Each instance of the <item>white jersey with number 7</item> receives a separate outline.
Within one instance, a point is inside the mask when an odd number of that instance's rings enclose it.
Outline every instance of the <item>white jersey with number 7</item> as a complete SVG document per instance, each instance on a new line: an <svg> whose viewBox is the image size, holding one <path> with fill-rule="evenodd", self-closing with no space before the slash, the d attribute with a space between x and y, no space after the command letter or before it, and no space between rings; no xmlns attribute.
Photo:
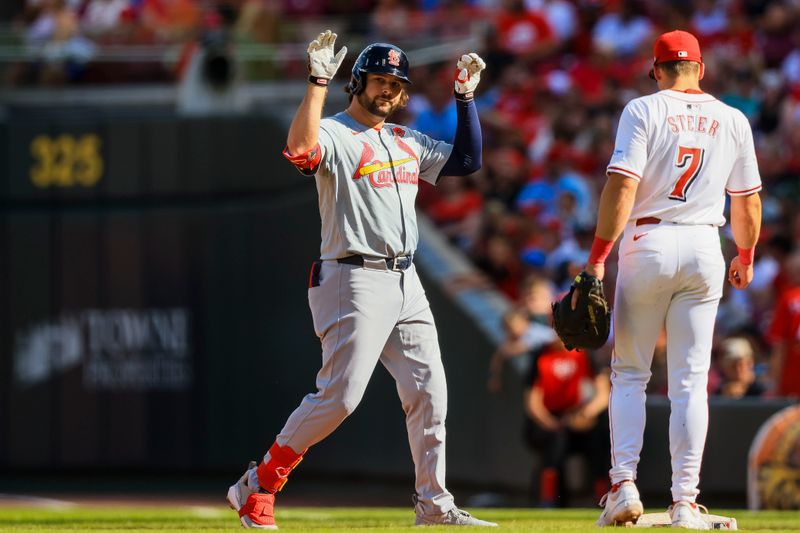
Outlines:
<svg viewBox="0 0 800 533"><path fill-rule="evenodd" d="M614 153L607 168L607 173L617 173L639 181L637 193L630 220L653 217L679 224L699 224L724 225L725 192L732 196L751 194L762 189L750 126L742 112L723 103L707 93L689 93L673 90L662 91L630 101L624 109L619 122Z"/></svg>

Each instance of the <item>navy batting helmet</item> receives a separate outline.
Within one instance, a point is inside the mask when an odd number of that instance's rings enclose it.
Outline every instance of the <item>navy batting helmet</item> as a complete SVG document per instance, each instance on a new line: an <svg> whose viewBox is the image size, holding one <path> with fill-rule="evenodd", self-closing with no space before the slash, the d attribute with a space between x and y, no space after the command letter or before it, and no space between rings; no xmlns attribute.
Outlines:
<svg viewBox="0 0 800 533"><path fill-rule="evenodd" d="M409 63L406 54L399 47L386 43L375 43L366 47L359 55L354 64L350 81L346 88L349 93L356 95L364 91L364 75L368 73L393 75L405 82L410 84L411 82L408 78Z"/></svg>

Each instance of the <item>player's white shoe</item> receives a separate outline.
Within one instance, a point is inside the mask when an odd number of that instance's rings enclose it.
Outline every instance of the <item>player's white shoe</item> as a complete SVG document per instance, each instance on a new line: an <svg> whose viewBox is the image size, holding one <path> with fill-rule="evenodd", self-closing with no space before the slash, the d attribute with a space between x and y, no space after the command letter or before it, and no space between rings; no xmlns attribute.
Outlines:
<svg viewBox="0 0 800 533"><path fill-rule="evenodd" d="M497 523L481 520L472 516L471 513L455 508L446 513L437 515L424 515L418 512L416 515L415 526L438 526L442 525L461 526L473 526L498 527Z"/></svg>
<svg viewBox="0 0 800 533"><path fill-rule="evenodd" d="M604 509L596 523L598 527L632 524L635 524L639 518L643 513L643 507L638 490L632 480L626 480L621 482L614 484L609 492L604 495L600 502Z"/></svg>
<svg viewBox="0 0 800 533"><path fill-rule="evenodd" d="M259 488L251 488L248 482L250 471L258 466L255 461L251 461L248 468L240 479L228 489L227 498L230 507L238 513L243 527L248 528L278 530L274 520L274 494L264 492Z"/></svg>
<svg viewBox="0 0 800 533"><path fill-rule="evenodd" d="M438 526L442 525L459 526L473 526L496 527L499 525L491 522L478 519L474 517L468 512L455 508L443 514L427 515L423 513L416 494L412 494L412 499L414 503L416 515L415 526Z"/></svg>
<svg viewBox="0 0 800 533"><path fill-rule="evenodd" d="M672 527L701 530L706 530L711 529L709 522L701 515L701 509L708 515L708 510L703 506L695 503L684 501L674 503L668 510L671 519Z"/></svg>

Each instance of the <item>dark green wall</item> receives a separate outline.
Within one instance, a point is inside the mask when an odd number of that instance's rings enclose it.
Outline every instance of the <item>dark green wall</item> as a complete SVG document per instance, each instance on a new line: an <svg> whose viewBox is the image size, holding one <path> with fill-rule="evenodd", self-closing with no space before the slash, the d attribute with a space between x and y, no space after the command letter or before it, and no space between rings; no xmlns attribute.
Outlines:
<svg viewBox="0 0 800 533"><path fill-rule="evenodd" d="M0 469L10 472L156 468L163 471L238 472L248 459L260 457L302 396L313 391L320 355L306 300L308 267L319 251L319 219L314 181L298 175L280 155L285 135L282 126L268 116L188 120L149 111L14 109L0 126ZM449 384L448 478L481 486L527 487L532 458L522 443L521 385L510 371L506 392L492 396L484 388L492 345L438 286L425 284L438 324ZM391 378L378 368L359 409L332 437L316 446L303 463L302 470L319 475L352 473L410 478L412 471L401 408ZM746 450L759 424L784 403L714 406L702 485L706 490L743 493ZM666 407L657 403L650 406L640 484L644 491L668 491ZM95 184L84 182L99 158L103 166ZM89 368L118 373L99 378ZM94 330L108 334L95 342Z"/></svg>

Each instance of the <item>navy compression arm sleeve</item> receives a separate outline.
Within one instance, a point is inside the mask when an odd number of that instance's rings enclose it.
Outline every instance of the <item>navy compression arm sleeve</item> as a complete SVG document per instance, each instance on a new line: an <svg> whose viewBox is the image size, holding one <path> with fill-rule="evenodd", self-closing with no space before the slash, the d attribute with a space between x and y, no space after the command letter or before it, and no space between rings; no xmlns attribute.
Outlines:
<svg viewBox="0 0 800 533"><path fill-rule="evenodd" d="M440 177L444 175L459 176L466 176L481 168L482 160L482 134L476 106L473 99L465 100L456 99L457 115L457 126L451 154L439 174Z"/></svg>

